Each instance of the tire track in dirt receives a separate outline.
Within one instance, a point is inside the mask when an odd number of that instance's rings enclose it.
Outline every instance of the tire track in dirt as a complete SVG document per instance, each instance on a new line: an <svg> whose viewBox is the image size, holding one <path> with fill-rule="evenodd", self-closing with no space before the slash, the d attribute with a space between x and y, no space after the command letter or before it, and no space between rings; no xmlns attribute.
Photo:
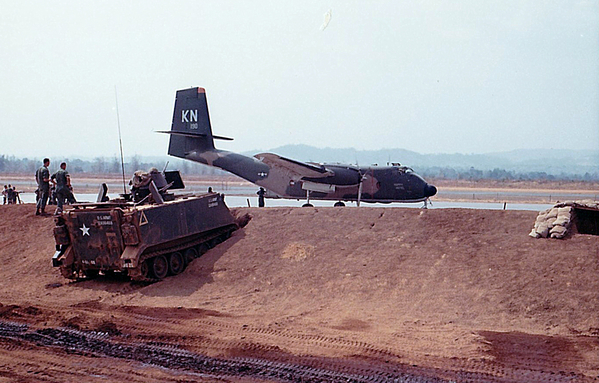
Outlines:
<svg viewBox="0 0 599 383"><path fill-rule="evenodd" d="M247 358L257 354L276 361L287 360L290 353L302 359L314 356L336 355L353 360L366 359L374 363L390 363L402 365L424 365L444 371L448 374L486 381L518 381L524 370L530 377L535 376L544 381L562 381L565 371L554 370L544 371L523 361L507 365L496 361L490 356L484 359L464 358L454 358L450 360L438 356L411 354L404 356L401 350L403 346L410 348L410 343L400 344L396 348L380 347L362 341L336 338L324 335L295 333L283 330L239 324L239 319L213 311L200 309L190 309L154 308L127 306L113 307L94 302L76 305L82 315L95 315L99 312L111 312L115 322L119 324L119 329L130 334L131 338L158 347L163 347L171 350L182 348L215 356ZM334 350L333 354L327 350Z"/></svg>
<svg viewBox="0 0 599 383"><path fill-rule="evenodd" d="M166 323L164 316L152 315L146 308L118 307L107 307L103 309L112 312L118 312L122 316L128 317L123 322L129 327L136 332L144 330L153 335L160 322L161 333L163 334L170 329L173 334L196 334L200 328L204 334L213 329L220 330L219 337L224 338L236 337L241 338L251 334L256 342L261 340L278 348L290 344L296 345L300 342L311 348L315 346L343 351L348 354L356 354L381 358L388 358L398 362L401 358L397 350L377 347L366 342L328 337L323 335L299 334L287 331L246 325L239 325L207 319L201 319L169 318ZM219 348L242 348L247 342L210 339L205 338L195 338L195 346L205 347L207 342ZM100 308L98 303L90 303L77 305L77 309L82 307L87 316L91 313L86 309L93 309L94 313ZM179 340L191 345L188 339ZM151 310L156 312L156 308ZM208 316L212 315L208 312Z"/></svg>
<svg viewBox="0 0 599 383"><path fill-rule="evenodd" d="M391 378L397 382L424 382L439 383L447 381L437 378L425 378L405 373L397 373L392 376L387 373L383 376L375 370L359 370L351 372L342 372L290 363L278 362L254 358L239 358L228 360L207 357L184 350L172 345L162 346L147 344L124 343L118 340L110 339L106 334L91 333L67 329L55 329L49 328L33 331L9 324L0 323L0 337L34 343L38 346L63 348L72 352L80 352L89 353L101 356L133 360L172 369L183 369L212 374L216 376L247 376L268 379L276 379L286 382L361 382L386 382Z"/></svg>
<svg viewBox="0 0 599 383"><path fill-rule="evenodd" d="M366 342L328 337L323 335L299 334L286 331L219 321L219 313L198 309L184 309L178 310L138 307L102 307L101 303L91 303L78 306L81 313L93 309L94 314L98 311L108 311L114 313L114 320L126 324L119 329L129 332L128 337L149 347L154 347L171 354L184 356L192 350L206 354L237 359L245 361L255 355L262 355L270 361L283 363L291 358L317 369L330 368L333 363L329 360L324 362L314 355L319 354L315 348L335 350L353 363L359 360L367 360L371 364L389 363L401 366L419 365L422 360L412 356L406 358L401 356L399 351L375 346ZM524 364L516 364L510 367L492 360L479 360L464 358L454 358L450 360L428 356L426 362L427 368L419 366L417 372L430 371L434 376L439 375L459 378L458 381L489 382L521 382L523 377L549 382L561 382L573 374L557 371L543 371ZM109 339L108 334L92 333L86 337L93 340L102 341ZM303 348L309 352L297 354L291 351ZM340 371L355 374L355 366L347 370ZM197 318L198 315L214 317L210 319Z"/></svg>
<svg viewBox="0 0 599 383"><path fill-rule="evenodd" d="M411 382L415 383L470 382L478 383L497 382L584 382L592 380L574 374L558 373L549 373L521 368L513 369L503 376L498 376L488 372L453 371L446 369L420 368L413 366L374 363L366 361L346 361L311 358L297 358L293 361L281 361L252 357L236 357L228 359L210 357L183 349L179 345L169 344L158 345L149 343L128 342L126 337L113 337L99 332L85 332L77 330L48 328L36 330L31 329L27 326L0 321L0 337L4 340L16 340L23 343L30 343L40 347L58 348L73 353L80 353L113 358L130 360L169 369L191 371L215 376L244 377L259 379L274 379L284 382L381 382ZM45 380L52 380L52 375L46 374L39 377ZM1 347L11 343L1 342Z"/></svg>
<svg viewBox="0 0 599 383"><path fill-rule="evenodd" d="M219 332L220 339L197 338L194 345L185 340L182 342L201 348L206 347L208 342L215 348L232 349L243 349L249 342L223 340L222 338L237 338L244 339L250 335L252 342L259 342L272 346L261 346L263 350L284 348L289 345L296 349L299 344L314 353L314 346L326 349L333 349L348 355L361 355L378 358L385 358L394 362L400 361L401 357L398 351L385 348L381 348L365 342L328 337L322 335L300 334L281 330L243 325L235 325L212 320L194 319L188 321L178 320L171 320L167 325L176 327L175 334L193 334L202 328L202 334L214 329ZM152 327L161 320L157 318L153 318L146 315L134 314L134 320L136 324L146 321L149 325L146 329L152 331Z"/></svg>

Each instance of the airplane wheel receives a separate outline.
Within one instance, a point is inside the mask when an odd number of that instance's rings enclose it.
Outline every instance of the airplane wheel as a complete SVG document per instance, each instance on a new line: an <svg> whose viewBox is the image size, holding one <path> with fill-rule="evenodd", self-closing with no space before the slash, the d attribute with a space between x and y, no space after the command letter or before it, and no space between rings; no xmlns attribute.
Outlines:
<svg viewBox="0 0 599 383"><path fill-rule="evenodd" d="M162 279L166 277L168 273L168 263L165 256L161 255L159 255L153 259L152 266L152 270L154 277L158 279Z"/></svg>
<svg viewBox="0 0 599 383"><path fill-rule="evenodd" d="M168 259L169 265L169 270L171 274L176 275L180 274L185 268L185 263L183 257L180 252L174 252L169 255Z"/></svg>
<svg viewBox="0 0 599 383"><path fill-rule="evenodd" d="M313 207L313 205L309 203L306 203L301 206L303 207Z"/></svg>
<svg viewBox="0 0 599 383"><path fill-rule="evenodd" d="M340 201L338 203L337 201L334 205L334 207L345 207L345 203Z"/></svg>

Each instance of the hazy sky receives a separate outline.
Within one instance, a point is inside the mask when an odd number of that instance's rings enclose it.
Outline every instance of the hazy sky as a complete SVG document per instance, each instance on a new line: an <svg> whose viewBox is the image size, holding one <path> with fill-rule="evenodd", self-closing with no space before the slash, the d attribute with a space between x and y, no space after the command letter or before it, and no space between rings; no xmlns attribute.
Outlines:
<svg viewBox="0 0 599 383"><path fill-rule="evenodd" d="M286 144L307 144L319 147L354 147L358 149L403 148L423 153L480 153L524 148L599 149L599 1L588 1L344 1L0 1L0 154L23 156L113 156L119 154L115 94L116 86L125 155L166 155L169 136L152 132L170 129L175 90L195 86L206 88L214 133L236 138L233 142L216 142L220 148L235 151L267 149ZM328 10L333 15L326 29L320 30Z"/></svg>

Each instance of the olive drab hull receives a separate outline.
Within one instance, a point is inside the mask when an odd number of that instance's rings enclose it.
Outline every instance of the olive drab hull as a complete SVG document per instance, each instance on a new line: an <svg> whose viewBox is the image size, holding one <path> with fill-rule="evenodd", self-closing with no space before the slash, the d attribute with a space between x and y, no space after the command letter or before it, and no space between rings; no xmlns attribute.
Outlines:
<svg viewBox="0 0 599 383"><path fill-rule="evenodd" d="M163 279L167 274L179 274L188 262L216 244L226 239L237 227L235 220L227 207L221 194L215 193L198 195L188 195L158 204L135 205L131 202L107 202L83 204L75 204L58 218L54 233L57 249L53 259L53 266L60 268L63 275L68 278L91 277L101 272L105 274L116 272L127 274L134 280L148 280Z"/></svg>

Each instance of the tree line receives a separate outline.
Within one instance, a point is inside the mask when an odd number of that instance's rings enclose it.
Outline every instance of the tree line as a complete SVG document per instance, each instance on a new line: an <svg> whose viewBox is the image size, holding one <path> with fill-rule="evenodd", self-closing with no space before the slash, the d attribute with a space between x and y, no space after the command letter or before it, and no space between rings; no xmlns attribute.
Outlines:
<svg viewBox="0 0 599 383"><path fill-rule="evenodd" d="M162 171L169 160L168 169L179 169L183 174L200 175L209 175L228 174L221 170L201 164L193 163L188 161L167 159L163 160L148 160L136 155L124 161L124 170L126 175L130 175L139 170L147 170L154 167ZM69 173L110 174L121 174L122 170L121 159L115 156L111 158L101 157L97 157L91 160L60 158L51 158L51 168L57 167L60 162L67 162ZM12 156L0 155L0 173L29 173L34 174L38 168L42 165L43 158L19 158Z"/></svg>
<svg viewBox="0 0 599 383"><path fill-rule="evenodd" d="M553 174L535 171L526 172L496 168L491 170L483 170L472 167L468 168L440 167L420 167L415 169L417 173L427 178L454 180L497 180L506 181L510 180L543 181L572 181L595 182L599 181L599 170L593 173L575 174L563 172L559 174ZM126 159L125 164L125 174L129 175L138 170L147 170L153 167L162 170L169 160L169 169L178 169L185 175L220 175L229 173L216 168L188 161L176 159L149 160L137 155ZM55 159L51 158L53 167L58 167L58 163L64 161L68 164L68 170L72 173L111 174L121 174L121 159L115 156L111 158L97 157L91 160L73 159ZM18 158L14 156L0 155L0 173L34 173L41 166L42 158Z"/></svg>
<svg viewBox="0 0 599 383"><path fill-rule="evenodd" d="M599 181L599 171L592 173L586 172L582 174L575 174L563 172L556 174L536 171L524 172L497 168L490 170L482 170L472 167L468 169L464 169L448 167L430 167L419 169L418 173L424 177L451 180L470 180L474 181L485 180L514 181L567 181L590 182L595 182Z"/></svg>

